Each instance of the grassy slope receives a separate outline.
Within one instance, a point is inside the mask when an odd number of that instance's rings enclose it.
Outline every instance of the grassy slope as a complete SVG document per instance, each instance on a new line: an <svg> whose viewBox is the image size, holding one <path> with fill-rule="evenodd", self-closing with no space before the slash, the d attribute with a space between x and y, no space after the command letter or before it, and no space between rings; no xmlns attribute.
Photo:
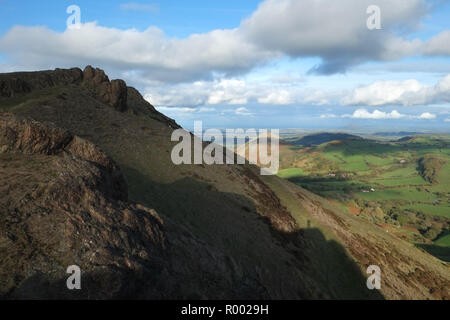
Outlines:
<svg viewBox="0 0 450 320"><path fill-rule="evenodd" d="M371 264L377 264L383 271L383 292L386 296L400 298L399 291L403 291L403 297L409 296L417 298L429 290L416 283L422 279L429 283L435 283L444 292L448 292L445 283L450 275L449 265L438 260L424 251L420 251L413 245L394 236L383 229L372 225L339 208L324 199L305 190L301 189L287 181L282 181L268 177L272 181L266 181L276 192L282 200L283 204L288 207L301 226L308 229L308 224L313 227L318 225L328 241L338 241L343 244L346 249L347 254L357 261L362 271ZM435 271L445 276L439 280L432 277ZM320 263L326 265L328 259L323 252ZM408 284L415 283L417 287L411 290ZM298 206L301 199L302 206Z"/></svg>
<svg viewBox="0 0 450 320"><path fill-rule="evenodd" d="M309 188L328 198L348 202L350 194L352 198L375 202L381 205L395 201L401 201L400 205L402 210L412 210L426 214L450 218L449 192L450 188L450 142L448 136L429 136L416 138L402 143L381 143L366 141L333 142L324 144L310 150L303 152L296 147L285 147L281 152L281 158L294 159L298 162L283 163L284 172L295 172L297 164L301 164L302 175L291 175L287 178ZM434 154L448 162L438 174L438 183L431 185L420 175L417 169L418 160L426 154ZM354 175L349 179L340 180L332 178L325 179L311 178L310 175L327 176L329 172L347 172L351 171ZM406 230L400 230L398 234L407 234L412 239L418 238ZM367 190L373 187L377 190L373 192L362 192L362 188ZM447 242L443 240L440 244L445 246ZM318 167L317 163L323 163L322 167ZM324 159L328 159L329 163L324 163ZM436 256L444 256L440 254Z"/></svg>

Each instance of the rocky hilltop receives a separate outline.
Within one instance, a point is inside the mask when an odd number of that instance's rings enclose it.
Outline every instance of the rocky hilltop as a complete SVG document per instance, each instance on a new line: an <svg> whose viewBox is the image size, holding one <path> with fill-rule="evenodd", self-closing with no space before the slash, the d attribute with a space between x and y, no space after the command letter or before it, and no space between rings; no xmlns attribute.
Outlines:
<svg viewBox="0 0 450 320"><path fill-rule="evenodd" d="M121 80L110 81L102 70L88 67L79 69L0 74L0 238L0 297L7 299L35 298L90 299L136 298L159 299L321 299L330 298L353 299L449 299L450 267L422 251L331 205L321 198L276 177L261 177L257 167L233 165L216 166L196 165L175 166L170 160L171 134L179 126L145 101L136 89L129 87ZM373 264L381 266L384 276L381 291L369 291L366 286L366 268ZM76 264L82 269L82 289L70 291L66 288L67 268Z"/></svg>
<svg viewBox="0 0 450 320"><path fill-rule="evenodd" d="M146 113L158 114L162 120L169 122L174 127L178 127L174 121L156 112L153 106L146 102L137 90L131 87L127 87L126 82L120 79L110 81L108 77L103 70L88 65L84 70L78 68L66 69L57 69L53 71L25 72L20 72L5 74L0 74L0 98L20 98L25 96L34 92L56 90L62 87L72 88L75 86L83 88L99 101L108 105L121 112ZM129 108L129 102L133 103L133 108Z"/></svg>
<svg viewBox="0 0 450 320"><path fill-rule="evenodd" d="M21 94L29 93L34 90L37 90L59 86L66 86L74 84L83 84L91 88L99 99L105 103L120 111L125 111L127 108L127 86L123 80L114 80L110 81L107 75L100 69L95 69L88 65L83 72L80 68L75 68L68 70L56 69L55 71L51 71L36 73L31 72L27 73L14 73L7 76L0 77L0 95L3 97L14 97Z"/></svg>

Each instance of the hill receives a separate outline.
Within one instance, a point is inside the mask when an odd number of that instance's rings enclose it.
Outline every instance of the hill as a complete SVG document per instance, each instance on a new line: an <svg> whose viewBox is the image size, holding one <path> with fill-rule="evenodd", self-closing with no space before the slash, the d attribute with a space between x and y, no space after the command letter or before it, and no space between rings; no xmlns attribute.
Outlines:
<svg viewBox="0 0 450 320"><path fill-rule="evenodd" d="M4 177L0 197L0 281L2 298L112 298L295 299L411 299L415 298L448 299L450 279L449 266L425 252L371 224L348 213L324 199L275 176L261 177L257 167L248 165L174 165L169 157L174 144L170 138L177 124L157 111L135 90L119 80L110 81L102 70L88 67L84 70L76 69L0 75L1 144L0 169ZM79 265L83 271L82 290L74 293L65 289L66 269L69 264ZM366 287L366 268L373 264L379 265L383 273L382 291L369 291Z"/></svg>
<svg viewBox="0 0 450 320"><path fill-rule="evenodd" d="M338 141L359 140L363 139L359 136L343 133L318 133L316 134L307 135L299 138L291 138L286 141L290 142L293 145L297 145L307 147L321 144L333 141Z"/></svg>

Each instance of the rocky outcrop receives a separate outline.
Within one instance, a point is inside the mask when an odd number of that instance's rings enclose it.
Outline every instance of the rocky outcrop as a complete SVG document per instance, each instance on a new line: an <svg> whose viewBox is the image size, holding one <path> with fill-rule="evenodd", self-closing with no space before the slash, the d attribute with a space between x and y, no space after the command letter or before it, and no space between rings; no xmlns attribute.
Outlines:
<svg viewBox="0 0 450 320"><path fill-rule="evenodd" d="M0 189L0 296L14 298L33 298L37 297L54 298L103 298L122 297L135 290L144 279L151 279L161 270L164 245L163 222L156 212L140 205L127 202L127 188L120 170L110 158L91 143L60 129L50 127L31 120L19 120L9 114L0 114L0 147L2 183ZM70 264L82 267L85 290L78 294L68 291L65 284L66 269ZM157 293L147 293L151 296Z"/></svg>
<svg viewBox="0 0 450 320"><path fill-rule="evenodd" d="M74 68L70 69L56 69L53 71L27 72L20 72L4 74L0 74L0 97L13 97L21 94L25 94L35 90L39 90L51 87L60 86L64 86L81 83L83 78L83 72L78 68Z"/></svg>
<svg viewBox="0 0 450 320"><path fill-rule="evenodd" d="M123 176L114 161L107 156L104 152L90 142L73 135L68 131L46 125L29 119L19 120L10 114L1 114L0 121L0 152L19 152L32 155L34 154L53 155L63 154L89 162L98 167L105 172L102 189L116 199L126 201L128 197L126 184Z"/></svg>
<svg viewBox="0 0 450 320"><path fill-rule="evenodd" d="M109 81L108 77L103 70L97 68L95 69L88 65L83 72L83 77L85 84L93 88L98 99L107 104L108 104L117 110L122 112L127 109L127 88L126 83L122 80L117 80Z"/></svg>
<svg viewBox="0 0 450 320"><path fill-rule="evenodd" d="M127 110L127 94L128 92L126 83L122 80L110 80L103 70L87 66L83 72L80 68L64 69L57 69L53 71L27 72L4 74L0 75L0 97L13 97L22 94L27 94L34 90L40 90L51 87L74 85L83 85L89 87L96 98L117 110L122 112Z"/></svg>
<svg viewBox="0 0 450 320"><path fill-rule="evenodd" d="M124 81L119 79L110 81L108 77L102 69L87 66L83 71L79 68L65 69L57 69L50 71L24 72L20 72L0 74L0 107L3 101L10 103L11 98L14 98L15 103L19 104L24 101L36 99L36 104L47 104L54 99L67 100L67 91L72 92L77 92L76 97L69 97L73 102L78 101L81 95L86 95L93 98L99 102L108 106L121 113L125 112L144 115L148 116L165 124L172 129L181 128L175 121L160 113L147 101L142 96L135 88L128 87ZM93 107L93 103L89 101L88 105ZM89 100L84 97L79 100Z"/></svg>
<svg viewBox="0 0 450 320"><path fill-rule="evenodd" d="M11 151L18 151L29 154L45 154L47 155L54 154L61 151L70 142L73 137L66 131L60 129L48 127L38 122L30 120L18 121L15 117L10 114L3 114L0 120L0 149L2 152Z"/></svg>
<svg viewBox="0 0 450 320"><path fill-rule="evenodd" d="M14 97L16 94L21 93L27 93L31 91L31 90L30 86L26 82L19 78L11 77L13 78L5 79L0 81L0 97Z"/></svg>

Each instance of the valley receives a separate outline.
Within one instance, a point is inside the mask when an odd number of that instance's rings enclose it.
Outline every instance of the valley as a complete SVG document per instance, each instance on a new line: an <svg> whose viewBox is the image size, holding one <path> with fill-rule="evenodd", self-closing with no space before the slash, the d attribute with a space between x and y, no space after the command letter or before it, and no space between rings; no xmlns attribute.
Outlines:
<svg viewBox="0 0 450 320"><path fill-rule="evenodd" d="M408 136L394 140L374 140L351 135L333 134L319 134L302 137L288 137L285 144L280 147L281 168L279 176L325 198L350 213L368 220L389 232L412 243L445 261L450 261L449 229L450 225L450 136L442 135L426 135Z"/></svg>

